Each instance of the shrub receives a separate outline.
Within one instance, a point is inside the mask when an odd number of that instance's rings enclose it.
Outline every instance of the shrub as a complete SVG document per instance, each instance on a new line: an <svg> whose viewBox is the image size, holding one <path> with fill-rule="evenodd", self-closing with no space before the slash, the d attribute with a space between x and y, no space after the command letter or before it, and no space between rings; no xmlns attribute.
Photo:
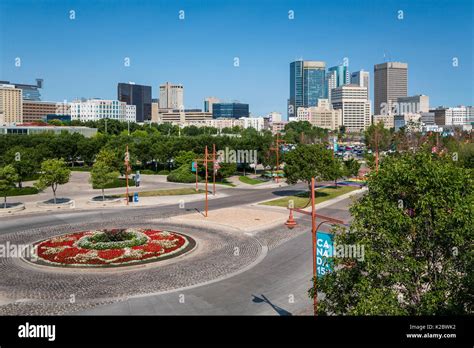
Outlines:
<svg viewBox="0 0 474 348"><path fill-rule="evenodd" d="M167 181L174 182L186 183L190 183L195 182L196 178L195 174L190 171L190 166L186 164L184 165L183 165L177 169L173 170L167 177ZM200 179L198 176L198 180Z"/></svg>
<svg viewBox="0 0 474 348"><path fill-rule="evenodd" d="M167 175L171 172L168 170L161 170L156 174L161 175Z"/></svg>

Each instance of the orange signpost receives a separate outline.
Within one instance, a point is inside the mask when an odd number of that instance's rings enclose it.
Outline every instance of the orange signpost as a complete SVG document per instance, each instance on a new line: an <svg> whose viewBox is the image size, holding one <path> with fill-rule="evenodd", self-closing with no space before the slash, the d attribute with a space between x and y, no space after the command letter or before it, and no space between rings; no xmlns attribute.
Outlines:
<svg viewBox="0 0 474 348"><path fill-rule="evenodd" d="M280 149L279 151L280 145L281 144L286 144L284 140L280 140L279 137L279 133L276 134L275 147L270 147L270 151L275 151L276 153L276 164L277 172L279 169L279 165L280 167L279 160L279 155ZM275 179L278 184L279 181L278 172Z"/></svg>
<svg viewBox="0 0 474 348"><path fill-rule="evenodd" d="M216 171L218 166L216 166L217 162L216 157L215 144L213 144L213 148L212 159L209 159L208 146L205 147L205 151L204 158L195 159L196 181L196 191L198 191L198 162L203 162L205 169L205 217L209 216L208 215L208 164L209 162L213 163L213 195L215 195L215 185Z"/></svg>
<svg viewBox="0 0 474 348"><path fill-rule="evenodd" d="M125 165L125 169L126 187L126 201L127 207L129 204L129 192L128 177L130 169L129 161L130 161L129 155L128 144L126 147L125 159L124 161Z"/></svg>

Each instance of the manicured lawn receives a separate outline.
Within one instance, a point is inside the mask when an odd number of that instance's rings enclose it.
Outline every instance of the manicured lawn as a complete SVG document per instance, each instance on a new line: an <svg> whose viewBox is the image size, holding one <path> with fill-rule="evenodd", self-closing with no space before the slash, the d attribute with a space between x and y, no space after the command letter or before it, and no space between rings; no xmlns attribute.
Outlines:
<svg viewBox="0 0 474 348"><path fill-rule="evenodd" d="M179 195L198 194L203 193L206 191L200 189L197 191L193 188L181 188L177 189L166 189L160 190L142 191L138 192L140 198L141 197L145 197L164 196ZM113 197L123 197L123 195L113 195Z"/></svg>
<svg viewBox="0 0 474 348"><path fill-rule="evenodd" d="M223 181L216 181L216 184L228 186L233 187L237 186L236 185L232 183L225 179L221 180ZM212 185L212 177L210 177L209 180L208 185ZM203 182L202 180L201 182Z"/></svg>
<svg viewBox="0 0 474 348"><path fill-rule="evenodd" d="M8 197L26 195L36 194L40 191L35 187L24 187L22 188L13 188L8 191L7 194Z"/></svg>
<svg viewBox="0 0 474 348"><path fill-rule="evenodd" d="M126 179L124 178L117 178L111 184L107 185L106 185L105 189L111 188L115 188L126 187ZM135 183L133 179L129 178L128 183L129 187L135 186ZM100 189L94 186L93 186L93 189Z"/></svg>
<svg viewBox="0 0 474 348"><path fill-rule="evenodd" d="M258 184L263 183L263 181L255 179L245 176L240 176L238 180L246 184L254 185Z"/></svg>
<svg viewBox="0 0 474 348"><path fill-rule="evenodd" d="M266 205L284 207L288 207L289 200L294 200L294 208L303 208L307 206L309 201L309 192L303 192L293 196L289 196L261 203L259 204ZM336 197L349 192L359 189L358 187L346 186L338 186L337 188L333 187L327 187L322 189L316 190L315 204L317 204L322 202Z"/></svg>

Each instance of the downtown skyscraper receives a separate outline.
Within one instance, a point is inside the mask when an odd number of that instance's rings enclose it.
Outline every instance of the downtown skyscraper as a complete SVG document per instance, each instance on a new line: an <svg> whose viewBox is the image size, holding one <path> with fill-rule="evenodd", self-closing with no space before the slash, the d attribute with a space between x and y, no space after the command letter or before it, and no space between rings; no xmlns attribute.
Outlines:
<svg viewBox="0 0 474 348"><path fill-rule="evenodd" d="M300 60L290 63L290 96L288 102L288 117L295 117L297 114L297 109L300 107L306 107L317 106L319 100L327 97L325 70L326 67L325 62L319 61L306 61Z"/></svg>
<svg viewBox="0 0 474 348"><path fill-rule="evenodd" d="M118 83L118 95L117 99L122 102L124 102L128 105L136 105L136 122L140 123L146 121L151 121L151 108L152 110L151 99L152 93L151 86L139 85L132 83Z"/></svg>
<svg viewBox="0 0 474 348"><path fill-rule="evenodd" d="M374 115L391 114L393 105L395 102L396 104L398 98L407 97L408 75L408 64L399 62L387 62L385 63L374 65Z"/></svg>

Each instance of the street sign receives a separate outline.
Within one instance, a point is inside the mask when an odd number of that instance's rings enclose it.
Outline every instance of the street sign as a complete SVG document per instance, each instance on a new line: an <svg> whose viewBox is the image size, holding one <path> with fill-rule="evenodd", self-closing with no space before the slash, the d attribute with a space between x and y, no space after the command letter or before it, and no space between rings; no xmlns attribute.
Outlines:
<svg viewBox="0 0 474 348"><path fill-rule="evenodd" d="M337 152L338 150L338 146L337 139L335 136L333 139L333 146L334 152Z"/></svg>
<svg viewBox="0 0 474 348"><path fill-rule="evenodd" d="M196 172L197 164L197 162L192 162L192 169L191 167L192 172Z"/></svg>
<svg viewBox="0 0 474 348"><path fill-rule="evenodd" d="M333 267L332 268L333 246L333 234L325 232L317 231L316 253L317 257L316 259L317 263L317 274L318 278L322 277L326 274L332 271Z"/></svg>

